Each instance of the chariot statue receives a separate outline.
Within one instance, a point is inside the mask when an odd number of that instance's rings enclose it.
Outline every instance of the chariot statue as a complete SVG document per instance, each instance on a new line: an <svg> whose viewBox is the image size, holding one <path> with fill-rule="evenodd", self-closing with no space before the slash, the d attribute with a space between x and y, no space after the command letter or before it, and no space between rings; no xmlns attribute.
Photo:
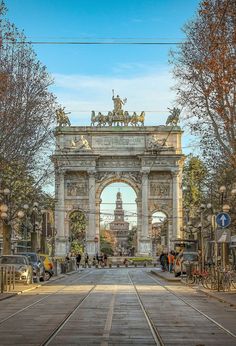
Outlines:
<svg viewBox="0 0 236 346"><path fill-rule="evenodd" d="M95 111L92 111L91 116L91 126L96 126L100 127L105 126L129 126L127 125L136 126L144 126L145 114L145 112L140 112L142 113L138 115L136 112L133 112L133 115L130 115L128 111L124 111L123 108L127 101L127 98L121 99L119 95L118 94L115 98L114 91L113 89L112 92L112 99L114 104L114 108L111 112L110 110L107 115L103 115L100 111L96 116Z"/></svg>

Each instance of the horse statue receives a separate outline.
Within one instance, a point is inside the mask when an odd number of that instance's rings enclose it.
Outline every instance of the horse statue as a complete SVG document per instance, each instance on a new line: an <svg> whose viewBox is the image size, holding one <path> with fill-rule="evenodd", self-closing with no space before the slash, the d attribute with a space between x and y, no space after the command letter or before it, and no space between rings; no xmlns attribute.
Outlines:
<svg viewBox="0 0 236 346"><path fill-rule="evenodd" d="M94 126L97 120L97 118L95 114L95 112L96 111L92 110L91 115L91 126Z"/></svg>
<svg viewBox="0 0 236 346"><path fill-rule="evenodd" d="M145 113L143 110L138 118L139 123L140 121L141 126L144 126L145 114Z"/></svg>
<svg viewBox="0 0 236 346"><path fill-rule="evenodd" d="M166 127L168 125L173 125L173 126L177 125L178 121L179 123L179 119L181 111L181 110L175 107L173 109L167 108L170 110L170 114L167 119L166 123Z"/></svg>
<svg viewBox="0 0 236 346"><path fill-rule="evenodd" d="M141 126L144 126L145 114L145 113L143 110L140 115L139 114L138 116L136 112L134 112L130 120L131 125L133 126L137 126L138 125L139 127L139 122Z"/></svg>
<svg viewBox="0 0 236 346"><path fill-rule="evenodd" d="M72 126L71 125L68 115L67 117L67 114L71 114L69 113L71 112L65 113L65 107L57 109L56 111L56 115L57 123L58 127L68 126Z"/></svg>

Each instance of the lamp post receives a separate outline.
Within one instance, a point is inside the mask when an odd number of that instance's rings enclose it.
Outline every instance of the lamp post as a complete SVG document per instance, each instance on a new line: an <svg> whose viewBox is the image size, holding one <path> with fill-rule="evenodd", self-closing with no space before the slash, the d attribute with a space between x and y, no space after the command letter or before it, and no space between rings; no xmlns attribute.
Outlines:
<svg viewBox="0 0 236 346"><path fill-rule="evenodd" d="M221 208L223 212L227 213L230 211L231 207L227 202L229 196L234 197L236 196L236 189L234 186L228 194L228 197L227 194L227 190L226 186L222 185L219 189L220 195L220 202ZM228 257L228 249L227 242L224 241L222 244L222 266L224 270L225 268L225 267L228 263L229 258ZM217 252L218 254L218 249Z"/></svg>
<svg viewBox="0 0 236 346"><path fill-rule="evenodd" d="M3 255L7 255L11 254L12 246L11 248L12 227L12 221L17 218L20 219L24 217L24 212L20 210L14 212L12 209L10 201L10 197L11 191L7 188L2 189L4 190L0 190L1 199L0 203L0 217L2 226L3 234Z"/></svg>
<svg viewBox="0 0 236 346"><path fill-rule="evenodd" d="M33 209L31 215L31 220L33 228L31 234L31 250L32 252L36 252L38 247L38 239L37 224L36 220L38 213L38 206L39 206L38 202L34 202L33 205Z"/></svg>
<svg viewBox="0 0 236 346"><path fill-rule="evenodd" d="M95 247L95 254L97 257L98 253L98 243L99 239L98 236L96 236L94 237Z"/></svg>

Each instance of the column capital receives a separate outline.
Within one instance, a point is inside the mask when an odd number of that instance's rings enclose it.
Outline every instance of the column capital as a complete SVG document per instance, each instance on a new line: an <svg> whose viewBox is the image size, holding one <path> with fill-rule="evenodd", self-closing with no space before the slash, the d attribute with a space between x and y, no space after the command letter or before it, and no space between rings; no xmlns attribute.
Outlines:
<svg viewBox="0 0 236 346"><path fill-rule="evenodd" d="M150 168L143 167L141 170L141 174L144 175L148 175L150 172Z"/></svg>
<svg viewBox="0 0 236 346"><path fill-rule="evenodd" d="M94 177L96 173L96 170L95 169L91 169L87 171L87 173L89 176L90 177Z"/></svg>
<svg viewBox="0 0 236 346"><path fill-rule="evenodd" d="M178 176L180 172L179 170L171 170L171 174L173 178Z"/></svg>

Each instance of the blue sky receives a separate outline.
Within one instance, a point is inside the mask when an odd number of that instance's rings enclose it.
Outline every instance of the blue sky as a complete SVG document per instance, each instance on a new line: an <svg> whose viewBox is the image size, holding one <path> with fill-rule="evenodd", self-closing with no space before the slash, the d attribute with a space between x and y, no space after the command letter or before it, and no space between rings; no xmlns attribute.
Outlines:
<svg viewBox="0 0 236 346"><path fill-rule="evenodd" d="M128 99L124 110L140 112L144 110L146 114L145 125L160 125L164 124L168 115L167 107L176 106L174 93L170 88L175 84L171 74L171 67L168 62L168 56L170 48L176 48L172 45L58 45L53 44L43 45L34 44L34 49L40 61L47 66L48 72L54 77L55 83L52 89L61 104L71 113L70 118L73 125L90 125L91 110L106 112L113 109L112 96L112 89L123 98ZM66 42L70 41L93 42L179 42L185 38L181 29L186 22L195 16L199 1L195 0L51 0L5 0L8 11L8 17L20 30L24 30L26 37L31 41L43 41ZM187 153L195 148L188 148L192 143L192 139L186 131L183 140L184 153Z"/></svg>

